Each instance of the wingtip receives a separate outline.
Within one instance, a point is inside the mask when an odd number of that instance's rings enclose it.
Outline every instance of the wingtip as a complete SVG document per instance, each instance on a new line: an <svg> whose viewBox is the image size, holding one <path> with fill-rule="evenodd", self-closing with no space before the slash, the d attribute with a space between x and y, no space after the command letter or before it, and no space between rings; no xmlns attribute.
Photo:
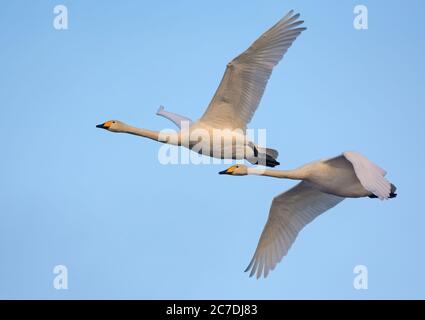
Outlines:
<svg viewBox="0 0 425 320"><path fill-rule="evenodd" d="M253 265L254 261L254 257L253 257L244 271L244 272L248 272L251 268Z"/></svg>
<svg viewBox="0 0 425 320"><path fill-rule="evenodd" d="M160 105L156 113L157 115L161 113L164 109L164 106L162 105Z"/></svg>
<svg viewBox="0 0 425 320"><path fill-rule="evenodd" d="M256 273L254 268L252 269L251 270L251 271L249 275L249 277L253 277L255 274Z"/></svg>

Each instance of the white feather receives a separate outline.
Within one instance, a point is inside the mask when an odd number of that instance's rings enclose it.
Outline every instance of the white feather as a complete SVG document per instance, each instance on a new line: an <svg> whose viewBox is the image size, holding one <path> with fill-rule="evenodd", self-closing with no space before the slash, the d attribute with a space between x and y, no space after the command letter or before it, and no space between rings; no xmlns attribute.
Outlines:
<svg viewBox="0 0 425 320"><path fill-rule="evenodd" d="M200 120L201 121L215 128L240 129L245 129L253 116L263 95L265 88L274 66L276 66L293 42L305 28L296 28L304 21L297 21L300 15L290 11L287 15L255 41L247 50L228 63L226 70L219 86L206 111Z"/></svg>
<svg viewBox="0 0 425 320"><path fill-rule="evenodd" d="M165 111L164 107L161 105L157 111L157 113L156 114L165 118L173 122L177 127L181 129L182 127L183 122L187 122L189 126L192 124L192 120L184 116L174 113L167 111Z"/></svg>
<svg viewBox="0 0 425 320"><path fill-rule="evenodd" d="M357 152L344 152L343 155L353 166L355 173L361 184L364 188L372 193L381 199L385 199L389 197L391 192L391 184L385 177L386 171L381 168L359 153Z"/></svg>
<svg viewBox="0 0 425 320"><path fill-rule="evenodd" d="M260 238L257 248L249 265L245 271L250 271L250 276L256 274L257 278L262 276L267 277L268 274L287 253L298 234L305 226L322 213L333 207L345 198L324 193L312 187L306 182L300 182L296 186L274 198L270 210L268 219Z"/></svg>

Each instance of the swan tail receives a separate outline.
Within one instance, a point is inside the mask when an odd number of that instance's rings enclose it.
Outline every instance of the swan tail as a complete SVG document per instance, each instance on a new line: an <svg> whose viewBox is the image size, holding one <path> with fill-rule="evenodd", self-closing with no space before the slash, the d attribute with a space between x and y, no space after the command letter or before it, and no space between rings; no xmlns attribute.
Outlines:
<svg viewBox="0 0 425 320"><path fill-rule="evenodd" d="M391 183L391 190L389 198L395 198L397 195L398 194L394 192L398 189L397 188L394 184Z"/></svg>
<svg viewBox="0 0 425 320"><path fill-rule="evenodd" d="M269 167L274 167L280 165L280 164L277 160L273 158L268 155L266 155L266 166Z"/></svg>
<svg viewBox="0 0 425 320"><path fill-rule="evenodd" d="M256 145L254 150L256 159L257 160L255 164L257 164L264 165L270 167L274 167L278 165L280 165L280 163L276 160L279 154L277 150L270 148L266 148L258 146L257 147Z"/></svg>
<svg viewBox="0 0 425 320"><path fill-rule="evenodd" d="M266 154L258 154L258 156L252 158L248 158L247 161L248 161L252 164L257 165L261 165L269 167L274 167L280 165L280 163L275 159Z"/></svg>
<svg viewBox="0 0 425 320"><path fill-rule="evenodd" d="M272 158L275 159L277 159L279 155L279 153L276 149L260 147L261 146L256 146L257 149L259 154L262 155L262 154L267 155Z"/></svg>

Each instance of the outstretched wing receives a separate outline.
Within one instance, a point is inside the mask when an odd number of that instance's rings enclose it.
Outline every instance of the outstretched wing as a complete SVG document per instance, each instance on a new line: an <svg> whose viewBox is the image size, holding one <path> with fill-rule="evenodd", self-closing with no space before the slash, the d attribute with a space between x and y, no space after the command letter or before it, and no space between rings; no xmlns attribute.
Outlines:
<svg viewBox="0 0 425 320"><path fill-rule="evenodd" d="M261 36L244 52L227 64L226 70L219 86L206 111L199 121L201 121L209 124L215 128L228 129L245 129L253 116L263 95L268 80L272 72L274 66L276 66L296 38L305 28L296 28L304 22L298 20L299 15L291 11L270 29Z"/></svg>
<svg viewBox="0 0 425 320"><path fill-rule="evenodd" d="M323 193L316 189L309 186L308 182L301 182L294 187L274 198L270 210L268 220L264 228L252 260L245 271L251 270L250 276L256 275L258 279L262 275L267 278L269 271L274 269L275 267L287 253L302 228L322 213L333 207L343 200L344 198L329 194Z"/></svg>

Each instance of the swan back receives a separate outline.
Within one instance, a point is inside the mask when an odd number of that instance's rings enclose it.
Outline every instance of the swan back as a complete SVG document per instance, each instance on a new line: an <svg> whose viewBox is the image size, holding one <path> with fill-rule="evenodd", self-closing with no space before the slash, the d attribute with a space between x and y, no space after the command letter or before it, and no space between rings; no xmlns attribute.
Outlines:
<svg viewBox="0 0 425 320"><path fill-rule="evenodd" d="M326 173L327 178L323 176L322 180L334 178L333 185L335 193L339 191L342 192L346 189L354 190L357 195L353 194L352 196L363 196L374 195L381 199L385 199L390 198L392 187L390 182L385 177L386 171L381 168L369 160L369 159L357 152L349 151L337 157L326 160L323 162L331 167L330 171ZM357 185L358 182L367 193L362 194ZM351 176L353 178L347 178ZM346 196L350 196L348 193Z"/></svg>
<svg viewBox="0 0 425 320"><path fill-rule="evenodd" d="M352 164L357 177L364 188L372 193L382 200L390 197L391 191L391 184L384 176L386 175L386 171L381 168L365 157L357 152L344 152L343 156Z"/></svg>

